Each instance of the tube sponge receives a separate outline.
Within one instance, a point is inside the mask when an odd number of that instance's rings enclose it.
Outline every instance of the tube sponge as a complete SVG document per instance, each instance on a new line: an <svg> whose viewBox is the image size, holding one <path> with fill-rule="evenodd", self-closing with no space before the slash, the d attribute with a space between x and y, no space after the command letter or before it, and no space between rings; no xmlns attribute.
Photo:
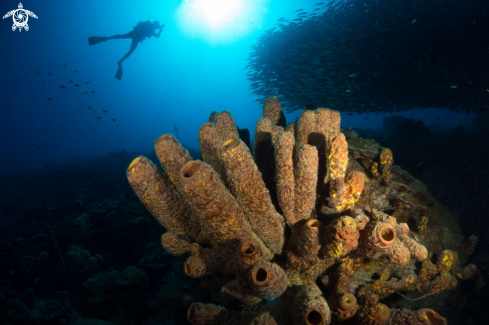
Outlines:
<svg viewBox="0 0 489 325"><path fill-rule="evenodd" d="M133 189L141 201L148 210L167 230L188 240L197 241L201 238L199 227L197 220L193 217L189 206L182 196L165 174L161 173L155 165L151 161L144 157L140 156L132 161L127 170L127 177Z"/></svg>
<svg viewBox="0 0 489 325"><path fill-rule="evenodd" d="M263 116L270 119L272 125L275 125L280 126L285 128L286 124L286 119L284 114L280 103L277 97L270 97L265 99L263 106Z"/></svg>
<svg viewBox="0 0 489 325"><path fill-rule="evenodd" d="M222 249L217 247L213 248L204 248L196 243L190 247L191 256L184 262L184 268L186 275L197 278L214 273L229 274L234 273L234 264L230 262L230 254Z"/></svg>
<svg viewBox="0 0 489 325"><path fill-rule="evenodd" d="M268 191L246 145L237 138L231 138L222 143L220 153L221 160L225 170L227 182L239 205L245 213L253 231L260 237L273 253L281 254L284 242L284 219L275 209L273 205Z"/></svg>
<svg viewBox="0 0 489 325"><path fill-rule="evenodd" d="M186 195L193 209L197 211L197 215L202 228L209 237L211 241L223 245L229 252L234 253L241 240L252 239L253 237L251 229L249 225L246 221L243 212L232 195L225 186L219 176L212 167L205 163L200 161L191 161L182 167L179 178L182 189Z"/></svg>
<svg viewBox="0 0 489 325"><path fill-rule="evenodd" d="M280 132L277 137L275 148L276 180L276 185L279 204L283 212L284 217L289 226L293 226L298 220L295 211L295 192L294 169L293 156L295 141L292 133L288 132Z"/></svg>
<svg viewBox="0 0 489 325"><path fill-rule="evenodd" d="M297 161L295 172L295 197L296 217L298 220L309 219L315 207L316 199L316 191L318 176L318 152L317 147L305 144L300 147L296 157Z"/></svg>
<svg viewBox="0 0 489 325"><path fill-rule="evenodd" d="M276 264L262 259L254 264L249 270L247 281L250 288L256 295L269 301L273 300L283 294L287 287L287 277L284 270Z"/></svg>
<svg viewBox="0 0 489 325"><path fill-rule="evenodd" d="M431 309L421 309L416 311L412 311L407 309L400 309L402 310L395 309L390 310L391 315L389 319L389 325L401 324L418 325L447 325L446 319L441 316L437 313Z"/></svg>
<svg viewBox="0 0 489 325"><path fill-rule="evenodd" d="M323 254L324 256L337 258L345 255L358 246L359 232L355 220L348 216L344 216L332 221L327 227L326 232L325 244L323 247Z"/></svg>
<svg viewBox="0 0 489 325"><path fill-rule="evenodd" d="M328 154L328 163L329 179L339 179L344 180L347 166L348 162L348 145L345 137L343 133L339 133L331 136L330 138Z"/></svg>
<svg viewBox="0 0 489 325"><path fill-rule="evenodd" d="M231 319L231 313L226 310L226 308L212 304L194 303L187 309L187 318L189 322L193 325L201 325L220 324L224 324L226 321Z"/></svg>
<svg viewBox="0 0 489 325"><path fill-rule="evenodd" d="M331 320L331 313L326 300L322 295L321 291L315 283L312 283L307 285L297 287L297 291L293 300L294 319L296 325L328 325Z"/></svg>
<svg viewBox="0 0 489 325"><path fill-rule="evenodd" d="M180 255L182 254L190 251L191 245L190 243L171 232L167 232L161 236L161 243L163 247L168 252L173 255Z"/></svg>

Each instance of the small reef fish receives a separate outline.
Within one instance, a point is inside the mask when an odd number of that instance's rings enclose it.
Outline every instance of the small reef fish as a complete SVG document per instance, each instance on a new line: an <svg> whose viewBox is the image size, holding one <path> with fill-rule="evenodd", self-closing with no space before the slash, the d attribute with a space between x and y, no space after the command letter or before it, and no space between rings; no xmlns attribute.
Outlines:
<svg viewBox="0 0 489 325"><path fill-rule="evenodd" d="M98 116L95 118L100 119L103 117Z"/></svg>
<svg viewBox="0 0 489 325"><path fill-rule="evenodd" d="M92 107L90 106L88 106L88 109L92 109Z"/></svg>
<svg viewBox="0 0 489 325"><path fill-rule="evenodd" d="M104 114L105 113L109 112L107 110L103 110Z"/></svg>
<svg viewBox="0 0 489 325"><path fill-rule="evenodd" d="M48 72L49 75L52 76L52 73Z"/></svg>
<svg viewBox="0 0 489 325"><path fill-rule="evenodd" d="M458 88L458 86L456 85L452 85L451 88L454 89Z"/></svg>
<svg viewBox="0 0 489 325"><path fill-rule="evenodd" d="M68 64L66 63L62 66L64 67Z"/></svg>
<svg viewBox="0 0 489 325"><path fill-rule="evenodd" d="M60 85L59 88L64 89L66 88L64 85Z"/></svg>
<svg viewBox="0 0 489 325"><path fill-rule="evenodd" d="M74 86L79 87L81 87L77 84L74 84Z"/></svg>
<svg viewBox="0 0 489 325"><path fill-rule="evenodd" d="M355 74L350 74L349 77L355 77L359 74L353 73Z"/></svg>
<svg viewBox="0 0 489 325"><path fill-rule="evenodd" d="M115 122L116 122L116 120L112 118L110 119Z"/></svg>
<svg viewBox="0 0 489 325"><path fill-rule="evenodd" d="M74 73L77 73L78 71L79 70L75 70Z"/></svg>
<svg viewBox="0 0 489 325"><path fill-rule="evenodd" d="M89 82L84 83L87 84L89 84Z"/></svg>
<svg viewBox="0 0 489 325"><path fill-rule="evenodd" d="M51 98L47 98L48 101L51 101Z"/></svg>
<svg viewBox="0 0 489 325"><path fill-rule="evenodd" d="M96 93L94 91L90 91L94 94Z"/></svg>
<svg viewBox="0 0 489 325"><path fill-rule="evenodd" d="M69 83L72 83L74 81L70 80L69 79Z"/></svg>

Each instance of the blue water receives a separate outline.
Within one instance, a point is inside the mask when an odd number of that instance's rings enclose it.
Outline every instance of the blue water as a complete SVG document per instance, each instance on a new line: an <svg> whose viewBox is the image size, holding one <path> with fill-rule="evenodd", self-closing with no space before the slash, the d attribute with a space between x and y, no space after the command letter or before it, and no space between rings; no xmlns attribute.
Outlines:
<svg viewBox="0 0 489 325"><path fill-rule="evenodd" d="M205 13L199 12L188 1L145 1L139 2L121 1L87 1L82 3L51 1L23 3L24 8L35 13L39 19L28 17L29 31L12 32L12 18L2 19L0 27L0 45L2 49L0 132L1 169L15 172L36 169L49 162L65 162L121 150L145 152L151 150L154 139L165 133L175 133L176 124L180 141L190 147L198 148L197 131L212 111L230 110L239 127L249 127L253 139L255 122L262 114L261 106L249 90L244 68L249 50L263 31L273 27L279 17L293 18L297 9L312 10L316 1L272 1L258 0L248 2L233 22L225 20L222 27L217 19L207 26ZM166 25L159 39L152 38L143 42L123 64L123 77L121 81L114 78L118 60L128 51L131 41L126 39L109 41L88 47L87 37L92 36L108 36L130 32L139 21L147 20L150 15ZM428 125L437 121L448 127L457 126L460 121L471 120L470 116L458 116L449 112L425 110L406 113L411 118L422 118ZM342 127L379 128L385 115L342 115ZM0 7L2 14L16 8L18 4L13 1L3 1ZM286 115L291 122L301 111Z"/></svg>

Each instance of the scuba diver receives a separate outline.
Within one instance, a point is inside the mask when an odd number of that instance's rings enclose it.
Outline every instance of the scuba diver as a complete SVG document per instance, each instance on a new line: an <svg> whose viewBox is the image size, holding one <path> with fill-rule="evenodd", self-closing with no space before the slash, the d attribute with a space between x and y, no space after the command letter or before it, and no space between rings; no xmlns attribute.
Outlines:
<svg viewBox="0 0 489 325"><path fill-rule="evenodd" d="M118 61L118 69L115 78L121 81L122 75L122 62L130 56L134 51L139 43L143 41L146 37L150 38L153 36L157 38L161 35L162 30L165 26L164 24L160 25L158 21L151 22L148 20L143 22L141 21L128 33L124 34L116 35L108 37L97 37L99 36L88 37L88 41L89 45L94 45L99 43L114 39L132 39L131 47L121 60ZM154 31L158 29L160 30L157 33Z"/></svg>

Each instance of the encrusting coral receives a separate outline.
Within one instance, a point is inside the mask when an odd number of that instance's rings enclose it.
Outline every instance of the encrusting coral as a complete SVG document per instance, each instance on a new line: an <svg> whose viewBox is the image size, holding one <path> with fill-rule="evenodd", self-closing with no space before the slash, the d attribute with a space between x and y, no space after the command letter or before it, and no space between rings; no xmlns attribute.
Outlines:
<svg viewBox="0 0 489 325"><path fill-rule="evenodd" d="M455 287L458 281L472 277L478 271L474 265L462 267L457 253L443 248L445 232L436 232L437 236L428 236L428 230L440 224L441 218L435 213L431 216L429 207L438 207L427 191L408 175L393 165L393 153L386 147L379 153L375 146L349 148L346 136L340 131L340 113L324 108L303 112L299 120L287 126L278 98L271 97L264 101L264 117L257 122L253 154L239 136L230 112L212 113L208 122L199 129L200 148L203 161L191 159L189 154L171 134L165 134L155 141L155 150L164 172L143 156L136 158L127 169L127 178L141 201L167 231L161 238L162 245L171 255L190 254L184 265L185 273L191 277L217 275L229 278L229 282L222 287L222 294L243 304L240 310L212 304L194 303L188 309L187 317L191 324L329 324L333 316L340 321L351 319L360 324L446 324L446 320L431 308L416 311L391 309L379 301L396 292L417 291L423 295L435 295ZM410 221L418 227L413 233L408 226ZM436 264L432 262L438 256Z"/></svg>

